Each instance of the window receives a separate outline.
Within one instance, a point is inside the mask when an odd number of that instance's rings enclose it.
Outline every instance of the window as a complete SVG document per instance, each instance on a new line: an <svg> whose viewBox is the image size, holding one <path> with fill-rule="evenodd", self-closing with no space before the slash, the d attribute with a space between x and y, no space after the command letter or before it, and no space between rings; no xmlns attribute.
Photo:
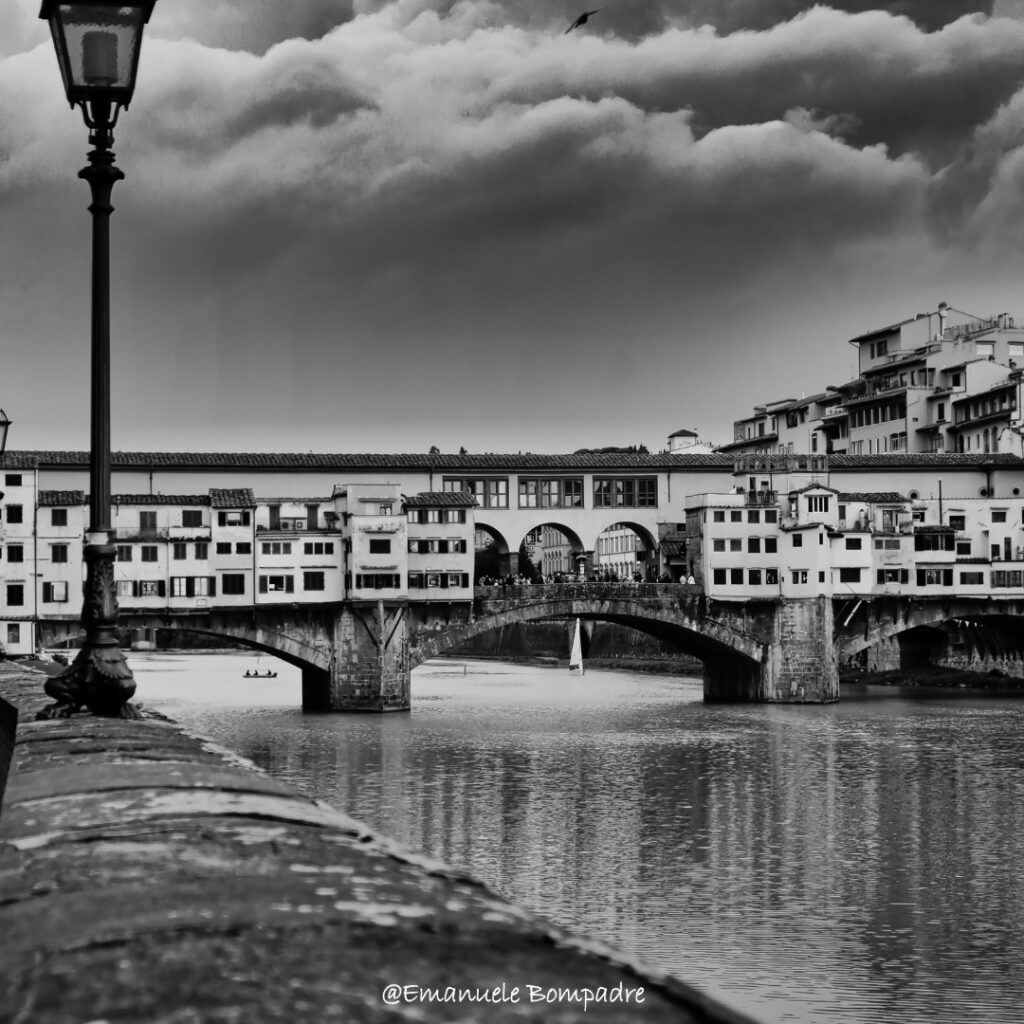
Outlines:
<svg viewBox="0 0 1024 1024"><path fill-rule="evenodd" d="M922 586L934 585L949 586L953 586L953 569L935 568L919 568L916 573L917 585Z"/></svg>
<svg viewBox="0 0 1024 1024"><path fill-rule="evenodd" d="M861 568L843 567L839 569L839 583L859 583L861 580Z"/></svg>
<svg viewBox="0 0 1024 1024"><path fill-rule="evenodd" d="M292 548L291 542L285 542L275 541L273 542L263 542L261 548L263 554L276 555L290 555Z"/></svg>
<svg viewBox="0 0 1024 1024"><path fill-rule="evenodd" d="M443 478L443 490L447 492L455 492L466 491L474 495L479 505L486 508L508 508L508 478Z"/></svg>
<svg viewBox="0 0 1024 1024"><path fill-rule="evenodd" d="M726 569L713 569L713 582L717 585L726 585Z"/></svg>
<svg viewBox="0 0 1024 1024"><path fill-rule="evenodd" d="M391 543L390 539L378 539L374 538L369 540L369 552L372 554L390 554L391 550Z"/></svg>
<svg viewBox="0 0 1024 1024"><path fill-rule="evenodd" d="M197 509L187 509L182 511L182 526L192 528L201 528L203 524L202 519L202 511Z"/></svg>
<svg viewBox="0 0 1024 1024"><path fill-rule="evenodd" d="M764 545L763 549L765 553L777 553L777 538L773 537L768 538L764 538Z"/></svg>
<svg viewBox="0 0 1024 1024"><path fill-rule="evenodd" d="M583 478L520 478L518 486L519 494L519 506L532 508L577 507L583 507ZM446 522L465 522L464 510L446 510ZM451 518L453 514L460 514L462 518Z"/></svg>
<svg viewBox="0 0 1024 1024"><path fill-rule="evenodd" d="M218 524L221 526L250 526L250 513L248 509L241 511L218 511Z"/></svg>
<svg viewBox="0 0 1024 1024"><path fill-rule="evenodd" d="M68 586L67 581L59 581L57 582L44 582L42 590L42 601L45 603L62 603L67 602Z"/></svg>
<svg viewBox="0 0 1024 1024"><path fill-rule="evenodd" d="M761 569L752 569L748 571L748 581L750 585L757 586L761 586L762 574Z"/></svg>
<svg viewBox="0 0 1024 1024"><path fill-rule="evenodd" d="M448 523L466 523L466 513L464 509L447 509L445 515L445 521ZM582 506L582 500L578 503ZM580 481L581 487L582 485L582 481Z"/></svg>
<svg viewBox="0 0 1024 1024"><path fill-rule="evenodd" d="M858 537L845 537L845 548L848 550L862 550L862 538Z"/></svg>
<svg viewBox="0 0 1024 1024"><path fill-rule="evenodd" d="M303 573L303 588L307 591L325 591L325 574L321 571L307 571Z"/></svg>
<svg viewBox="0 0 1024 1024"><path fill-rule="evenodd" d="M251 542L237 542L235 545L235 554L248 555L252 554L252 546ZM230 544L228 545L228 553L230 553Z"/></svg>
<svg viewBox="0 0 1024 1024"><path fill-rule="evenodd" d="M221 578L221 591L222 595L236 596L245 594L245 575L241 573L224 573Z"/></svg>
<svg viewBox="0 0 1024 1024"><path fill-rule="evenodd" d="M19 504L12 504L7 506L7 522L10 524L19 524L23 522L23 507Z"/></svg>
<svg viewBox="0 0 1024 1024"><path fill-rule="evenodd" d="M729 550L732 552L738 552L742 551L742 540L737 538L735 539L729 539Z"/></svg>
<svg viewBox="0 0 1024 1024"><path fill-rule="evenodd" d="M173 551L172 556L174 560L183 560L187 558L187 544L183 543L174 543L172 546Z"/></svg>
<svg viewBox="0 0 1024 1024"><path fill-rule="evenodd" d="M17 607L24 605L24 585L20 583L9 583L7 586L7 604L11 607Z"/></svg>
<svg viewBox="0 0 1024 1024"><path fill-rule="evenodd" d="M979 571L971 571L969 572L961 572L959 575L959 581L961 585L984 585L984 573Z"/></svg>
<svg viewBox="0 0 1024 1024"><path fill-rule="evenodd" d="M742 522L742 511L730 511L730 522Z"/></svg>
<svg viewBox="0 0 1024 1024"><path fill-rule="evenodd" d="M992 523L1007 523L1007 510L1003 509L992 509Z"/></svg>
<svg viewBox="0 0 1024 1024"><path fill-rule="evenodd" d="M117 580L115 586L117 598L129 598L135 596L135 584L130 580Z"/></svg>
<svg viewBox="0 0 1024 1024"><path fill-rule="evenodd" d="M792 534L792 547L803 547L803 538L801 534Z"/></svg>
<svg viewBox="0 0 1024 1024"><path fill-rule="evenodd" d="M143 545L141 548L141 562L157 562L158 558L158 548L154 545Z"/></svg>
<svg viewBox="0 0 1024 1024"><path fill-rule="evenodd" d="M232 551L232 546L230 542L217 542L215 550L217 555L230 555Z"/></svg>
<svg viewBox="0 0 1024 1024"><path fill-rule="evenodd" d="M994 341L978 341L976 344L976 352L978 357L983 358L994 358L995 350L995 345Z"/></svg>
<svg viewBox="0 0 1024 1024"><path fill-rule="evenodd" d="M909 579L909 570L896 568L877 569L877 582L880 584L907 583Z"/></svg>
<svg viewBox="0 0 1024 1024"><path fill-rule="evenodd" d="M334 553L334 546L333 542L306 542L304 545L304 553L308 555L330 555Z"/></svg>
<svg viewBox="0 0 1024 1024"><path fill-rule="evenodd" d="M725 514L723 510L713 510L713 522L720 523L724 523L725 519Z"/></svg>
<svg viewBox="0 0 1024 1024"><path fill-rule="evenodd" d="M54 563L68 563L68 558L69 546L66 544L51 544L51 561Z"/></svg>
<svg viewBox="0 0 1024 1024"><path fill-rule="evenodd" d="M774 568L765 570L765 581L766 585L778 585L779 580L778 575L778 570Z"/></svg>
<svg viewBox="0 0 1024 1024"><path fill-rule="evenodd" d="M761 549L761 542L760 538L753 537L748 539L747 546L748 553L760 553Z"/></svg>
<svg viewBox="0 0 1024 1024"><path fill-rule="evenodd" d="M764 522L767 523L773 523L773 524L777 522L777 510L764 510Z"/></svg>
<svg viewBox="0 0 1024 1024"><path fill-rule="evenodd" d="M724 539L713 539L713 551L718 552L724 552L726 548L726 544Z"/></svg>
<svg viewBox="0 0 1024 1024"><path fill-rule="evenodd" d="M360 589L397 589L401 587L401 574L383 573L372 573L368 574L355 574L355 588ZM427 574L427 587L440 586L440 574Z"/></svg>
<svg viewBox="0 0 1024 1024"><path fill-rule="evenodd" d="M824 495L811 495L807 496L808 513L826 513L829 509L829 497Z"/></svg>
<svg viewBox="0 0 1024 1024"><path fill-rule="evenodd" d="M210 596L213 590L211 578L206 577L172 577L172 597L201 597Z"/></svg>
<svg viewBox="0 0 1024 1024"><path fill-rule="evenodd" d="M730 583L736 585L742 585L743 581L743 569L730 569Z"/></svg>
<svg viewBox="0 0 1024 1024"><path fill-rule="evenodd" d="M7 473L5 476L5 486L22 486L22 474L17 474Z"/></svg>
<svg viewBox="0 0 1024 1024"><path fill-rule="evenodd" d="M447 586L450 588L457 588L463 586L468 585L468 581L464 583L464 574L454 573L447 573Z"/></svg>
<svg viewBox="0 0 1024 1024"><path fill-rule="evenodd" d="M747 523L760 523L760 510L750 510L747 514Z"/></svg>
<svg viewBox="0 0 1024 1024"><path fill-rule="evenodd" d="M971 541L956 541L956 555L962 557L970 557L972 546Z"/></svg>
<svg viewBox="0 0 1024 1024"><path fill-rule="evenodd" d="M7 546L7 560L11 563L21 563L24 559L24 550L23 545L17 544L12 544Z"/></svg>
<svg viewBox="0 0 1024 1024"><path fill-rule="evenodd" d="M594 507L657 507L657 478L609 478L595 477L593 487Z"/></svg>
<svg viewBox="0 0 1024 1024"><path fill-rule="evenodd" d="M7 624L7 644L20 644L20 624L14 623Z"/></svg>
<svg viewBox="0 0 1024 1024"><path fill-rule="evenodd" d="M68 525L68 510L65 508L55 508L51 510L51 526L58 527L63 527Z"/></svg>
<svg viewBox="0 0 1024 1024"><path fill-rule="evenodd" d="M384 516L388 516L392 515L393 509L393 503L389 502L383 502L378 504L378 514ZM315 521L315 512L314 514L314 523Z"/></svg>
<svg viewBox="0 0 1024 1024"><path fill-rule="evenodd" d="M137 591L138 596L143 597L164 597L166 589L164 580L148 580L138 582Z"/></svg>
<svg viewBox="0 0 1024 1024"><path fill-rule="evenodd" d="M196 542L195 547L195 556L196 560L208 560L208 542Z"/></svg>
<svg viewBox="0 0 1024 1024"><path fill-rule="evenodd" d="M120 562L132 562L132 549L131 545L118 545L116 549L116 560Z"/></svg>
<svg viewBox="0 0 1024 1024"><path fill-rule="evenodd" d="M798 570L791 572L792 583L796 585L806 584L808 580L808 574L807 570Z"/></svg>
<svg viewBox="0 0 1024 1024"><path fill-rule="evenodd" d="M294 593L294 578L290 575L261 575L259 578L259 589L261 593L270 593L275 592Z"/></svg>
<svg viewBox="0 0 1024 1024"><path fill-rule="evenodd" d="M157 515L156 511L148 511L144 510L139 512L140 524L140 531L145 532L151 532L157 530Z"/></svg>

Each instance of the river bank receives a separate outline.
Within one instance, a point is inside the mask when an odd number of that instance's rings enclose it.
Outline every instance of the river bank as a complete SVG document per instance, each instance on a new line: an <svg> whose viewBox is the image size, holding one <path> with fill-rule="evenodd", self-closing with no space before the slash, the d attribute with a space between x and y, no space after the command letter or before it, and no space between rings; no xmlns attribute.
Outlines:
<svg viewBox="0 0 1024 1024"><path fill-rule="evenodd" d="M1024 679L1006 674L998 670L984 672L950 668L942 666L927 665L912 668L872 672L864 671L840 671L840 685L869 685L980 689L994 691L1024 692Z"/></svg>

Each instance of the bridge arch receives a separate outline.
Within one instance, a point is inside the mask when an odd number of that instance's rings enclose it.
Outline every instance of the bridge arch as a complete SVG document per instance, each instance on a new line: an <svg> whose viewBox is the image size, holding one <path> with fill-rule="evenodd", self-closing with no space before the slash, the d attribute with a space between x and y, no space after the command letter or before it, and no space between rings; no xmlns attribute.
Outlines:
<svg viewBox="0 0 1024 1024"><path fill-rule="evenodd" d="M329 670L333 662L331 614L319 615L306 609L288 615L289 610L269 607L263 615L248 609L244 611L215 611L206 616L145 615L126 611L119 615L121 629L172 630L226 639L245 647L278 658L302 670ZM48 647L84 637L79 622L40 620L39 625L40 640Z"/></svg>
<svg viewBox="0 0 1024 1024"><path fill-rule="evenodd" d="M681 607L667 603L646 608L629 598L610 599L600 594L589 596L552 596L540 593L533 601L528 588L518 588L514 606L502 607L505 602L497 600L492 608L485 608L469 622L454 624L410 647L410 667L414 667L476 636L517 622L577 618L587 621L606 621L629 627L653 636L697 657L707 665L713 664L749 675L759 669L766 657L766 645L759 639L701 614L696 599ZM559 589L537 586L536 591Z"/></svg>

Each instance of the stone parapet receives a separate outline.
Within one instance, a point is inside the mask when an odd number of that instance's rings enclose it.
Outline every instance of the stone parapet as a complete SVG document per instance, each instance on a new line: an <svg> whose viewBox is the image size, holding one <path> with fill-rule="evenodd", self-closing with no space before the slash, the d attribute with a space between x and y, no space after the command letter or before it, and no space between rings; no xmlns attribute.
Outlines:
<svg viewBox="0 0 1024 1024"><path fill-rule="evenodd" d="M0 663L0 694L20 710L12 770L0 813L0 1003L8 1020L44 1024L89 1021L200 1022L204 1024L334 1021L385 1022L414 1019L431 1024L458 1020L594 1022L750 1022L683 983L638 964L599 942L557 928L500 899L474 880L444 865L412 854L327 805L315 802L153 712L134 722L78 716L36 723L34 713L46 703L40 674Z"/></svg>

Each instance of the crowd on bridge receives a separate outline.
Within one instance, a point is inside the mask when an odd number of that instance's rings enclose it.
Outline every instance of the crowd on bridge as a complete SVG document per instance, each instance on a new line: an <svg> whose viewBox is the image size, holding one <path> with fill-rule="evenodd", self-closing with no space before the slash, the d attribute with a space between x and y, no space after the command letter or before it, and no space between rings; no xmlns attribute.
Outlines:
<svg viewBox="0 0 1024 1024"><path fill-rule="evenodd" d="M631 578L620 575L612 571L607 570L583 576L571 573L559 572L547 575L540 574L533 578L520 574L509 574L505 576L495 576L482 575L476 578L475 585L479 587L517 587L533 585L584 585L590 583L669 584L674 582L693 585L696 581L693 576L684 577L675 582L667 572L646 580L640 572L635 572Z"/></svg>

